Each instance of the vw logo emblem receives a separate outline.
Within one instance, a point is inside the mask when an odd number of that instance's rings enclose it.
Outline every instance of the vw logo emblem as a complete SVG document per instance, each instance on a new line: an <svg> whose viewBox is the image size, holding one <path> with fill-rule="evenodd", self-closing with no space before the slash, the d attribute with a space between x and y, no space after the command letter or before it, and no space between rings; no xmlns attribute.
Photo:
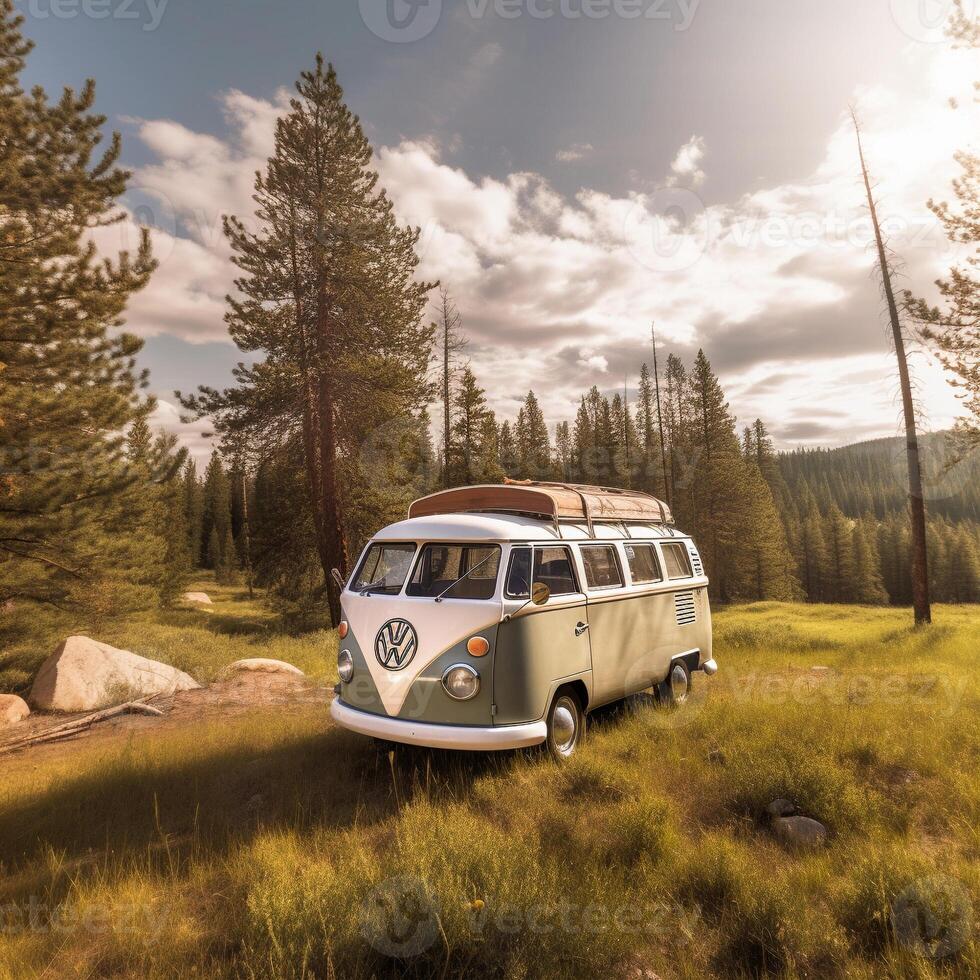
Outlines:
<svg viewBox="0 0 980 980"><path fill-rule="evenodd" d="M375 639L375 652L378 662L388 670L401 670L412 660L417 648L417 637L413 626L407 621L400 619L391 619L382 626Z"/></svg>

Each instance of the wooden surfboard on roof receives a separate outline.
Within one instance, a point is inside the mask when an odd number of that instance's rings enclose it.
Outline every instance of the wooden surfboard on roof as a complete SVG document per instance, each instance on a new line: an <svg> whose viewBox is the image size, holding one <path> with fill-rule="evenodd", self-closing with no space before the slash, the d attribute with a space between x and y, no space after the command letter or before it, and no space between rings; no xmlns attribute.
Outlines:
<svg viewBox="0 0 980 980"><path fill-rule="evenodd" d="M673 524L673 519L668 505L654 496L639 491L565 483L507 480L502 484L467 486L437 492L414 501L409 508L409 518L432 516L445 514L481 512L525 514L553 521L608 522L635 522L653 524Z"/></svg>

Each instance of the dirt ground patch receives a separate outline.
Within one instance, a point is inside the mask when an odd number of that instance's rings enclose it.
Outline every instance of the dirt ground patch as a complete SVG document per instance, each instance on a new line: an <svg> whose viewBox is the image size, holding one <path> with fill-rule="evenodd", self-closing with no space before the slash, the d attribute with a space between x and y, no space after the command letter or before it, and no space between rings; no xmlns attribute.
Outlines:
<svg viewBox="0 0 980 980"><path fill-rule="evenodd" d="M91 728L71 737L53 742L32 744L4 753L4 747L27 736L39 735L66 723L84 718L92 712L66 713L35 713L23 722L6 730L0 738L1 766L25 757L47 762L60 756L68 755L81 743L90 745L136 734L152 734L203 721L239 716L255 710L279 706L293 707L323 704L332 699L332 689L308 678L285 672L256 672L242 671L216 681L206 687L152 699L149 703L165 713L161 716L125 714L94 724Z"/></svg>

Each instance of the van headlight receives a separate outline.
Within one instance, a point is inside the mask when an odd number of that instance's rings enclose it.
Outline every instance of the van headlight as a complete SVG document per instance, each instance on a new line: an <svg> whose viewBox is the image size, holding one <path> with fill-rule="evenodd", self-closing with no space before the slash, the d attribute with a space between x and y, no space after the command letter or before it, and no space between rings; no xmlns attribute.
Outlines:
<svg viewBox="0 0 980 980"><path fill-rule="evenodd" d="M450 667L445 671L442 677L443 686L450 697L462 701L473 698L480 690L480 677L476 670L467 665L458 664Z"/></svg>
<svg viewBox="0 0 980 980"><path fill-rule="evenodd" d="M349 650L343 648L338 655L338 673L342 682L347 683L351 680L354 670L353 658Z"/></svg>

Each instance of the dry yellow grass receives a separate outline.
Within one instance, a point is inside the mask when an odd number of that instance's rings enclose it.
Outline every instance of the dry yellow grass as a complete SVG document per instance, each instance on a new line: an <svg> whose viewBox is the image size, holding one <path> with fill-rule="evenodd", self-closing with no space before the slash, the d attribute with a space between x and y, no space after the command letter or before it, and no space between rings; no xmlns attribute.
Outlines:
<svg viewBox="0 0 980 980"><path fill-rule="evenodd" d="M903 610L761 604L718 613L716 654L722 669L681 713L666 713L641 700L594 718L585 749L564 769L536 753L483 756L400 750L390 759L367 740L331 727L324 706L253 715L46 756L26 754L0 761L0 977L81 977L636 976L645 967L665 978L743 975L941 977L980 976L980 686L975 676L980 609L940 607L931 630L913 631ZM788 851L774 840L760 812L776 796L787 796L831 829L829 847L809 855ZM219 665L239 604L229 597L222 612L229 629L218 641L187 625L182 649L159 647L191 663ZM319 664L326 641L321 635L268 641L297 644L284 659ZM261 609L242 605L242 639L254 643ZM179 626L149 624L140 636Z"/></svg>

